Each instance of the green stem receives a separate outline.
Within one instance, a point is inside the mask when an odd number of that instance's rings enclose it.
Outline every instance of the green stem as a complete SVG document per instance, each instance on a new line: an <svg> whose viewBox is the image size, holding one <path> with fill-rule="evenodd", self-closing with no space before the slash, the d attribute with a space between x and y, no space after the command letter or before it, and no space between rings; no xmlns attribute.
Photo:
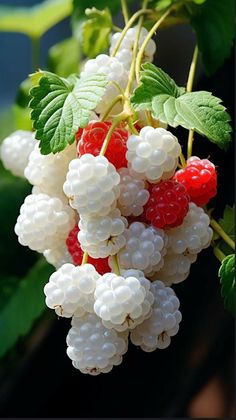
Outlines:
<svg viewBox="0 0 236 420"><path fill-rule="evenodd" d="M234 250L235 250L235 245L234 241L230 238L219 224L212 218L211 217L210 224L212 227L225 242Z"/></svg>
<svg viewBox="0 0 236 420"><path fill-rule="evenodd" d="M140 10L133 15L127 23L122 31L119 39L111 55L113 57L115 56L118 51L123 40L129 28L132 27L133 23L142 15L148 14L153 10L151 9L147 9L143 10Z"/></svg>
<svg viewBox="0 0 236 420"><path fill-rule="evenodd" d="M221 263L226 256L218 247L214 247L213 250L214 254Z"/></svg>
<svg viewBox="0 0 236 420"><path fill-rule="evenodd" d="M145 16L141 15L138 22L135 40L134 44L133 49L132 61L129 73L128 81L125 92L125 97L126 95L127 100L129 100L129 96L131 91L132 86L135 76L135 63L138 51L140 35L144 18L144 17ZM141 11L142 10L145 10L148 0L144 0Z"/></svg>
<svg viewBox="0 0 236 420"><path fill-rule="evenodd" d="M114 273L119 276L120 276L120 270L118 262L117 255L115 255L111 257L114 269Z"/></svg>
<svg viewBox="0 0 236 420"><path fill-rule="evenodd" d="M187 84L186 90L187 92L191 92L193 87L193 83L195 75L197 62L198 56L198 46L196 45L195 47L193 56L192 61L190 67Z"/></svg>
<svg viewBox="0 0 236 420"><path fill-rule="evenodd" d="M129 20L129 14L128 10L127 1L125 0L121 0L122 13L124 18L125 24L127 24Z"/></svg>
<svg viewBox="0 0 236 420"><path fill-rule="evenodd" d="M130 129L131 133L137 135L139 134L133 123L132 119L130 118L128 118L127 122Z"/></svg>
<svg viewBox="0 0 236 420"><path fill-rule="evenodd" d="M142 60L145 50L146 47L149 42L159 27L166 18L170 13L172 10L172 8L169 8L160 18L153 26L149 32L142 45L137 56L136 65L135 72L136 70L136 77L138 84L140 81L140 76L139 76Z"/></svg>
<svg viewBox="0 0 236 420"><path fill-rule="evenodd" d="M186 90L187 92L191 92L193 87L193 83L195 75L198 57L198 46L196 45L195 47L193 56L192 61L190 67L187 84ZM194 130L190 130L189 133L187 147L187 158L189 158L192 156L192 152L194 137Z"/></svg>
<svg viewBox="0 0 236 420"><path fill-rule="evenodd" d="M186 167L186 161L184 156L182 152L180 154L180 161L183 169L184 168Z"/></svg>
<svg viewBox="0 0 236 420"><path fill-rule="evenodd" d="M117 126L121 121L125 120L131 116L125 112L122 112L116 116L111 126L108 131L103 143L102 147L100 151L100 155L103 156L105 155L107 148L109 144L110 139L113 132Z"/></svg>
<svg viewBox="0 0 236 420"><path fill-rule="evenodd" d="M88 253L86 252L84 252L81 265L83 265L87 263L88 261Z"/></svg>
<svg viewBox="0 0 236 420"><path fill-rule="evenodd" d="M36 37L32 38L31 37L31 42L32 60L32 71L34 72L38 70L39 70L40 66L40 39Z"/></svg>
<svg viewBox="0 0 236 420"><path fill-rule="evenodd" d="M118 95L111 103L105 112L103 116L101 121L105 121L106 119L109 115L114 106L119 102L123 100L123 95Z"/></svg>
<svg viewBox="0 0 236 420"><path fill-rule="evenodd" d="M113 31L118 32L122 32L122 29L116 25L113 24L112 27L113 27Z"/></svg>

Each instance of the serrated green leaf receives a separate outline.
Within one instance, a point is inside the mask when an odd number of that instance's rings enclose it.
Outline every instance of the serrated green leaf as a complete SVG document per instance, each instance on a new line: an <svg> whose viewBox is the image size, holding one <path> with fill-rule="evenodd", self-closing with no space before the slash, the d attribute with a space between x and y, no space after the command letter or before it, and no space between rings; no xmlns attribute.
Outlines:
<svg viewBox="0 0 236 420"><path fill-rule="evenodd" d="M224 258L220 267L219 272L220 282L222 286L221 289L221 294L224 299L224 303L226 308L231 312L233 313L234 312L235 302L235 256L232 254Z"/></svg>
<svg viewBox="0 0 236 420"><path fill-rule="evenodd" d="M68 77L70 74L79 72L80 56L81 56L80 51L80 46L78 42L75 38L71 37L55 45L49 49L48 58L48 70L62 77Z"/></svg>
<svg viewBox="0 0 236 420"><path fill-rule="evenodd" d="M153 116L173 127L180 125L189 130L192 129L204 136L221 148L226 150L231 140L231 133L232 129L229 123L230 119L229 114L225 111L225 107L221 104L221 100L210 93L205 91L200 91L198 92L194 92L186 93L176 98L169 99L168 96L161 95L154 97L152 102Z"/></svg>
<svg viewBox="0 0 236 420"><path fill-rule="evenodd" d="M30 7L20 7L0 6L0 31L11 32L18 32L23 33L33 38L40 38L44 33L63 19L70 15L72 11L72 0L44 0L41 4Z"/></svg>
<svg viewBox="0 0 236 420"><path fill-rule="evenodd" d="M158 95L165 95L172 96L176 98L184 93L184 89L178 87L173 79L166 73L162 69L157 67L153 64L149 63L142 64L140 75L140 80L141 84L136 88L133 95L131 99L132 104L136 110L151 109L151 106L153 98Z"/></svg>
<svg viewBox="0 0 236 420"><path fill-rule="evenodd" d="M72 144L75 139L75 134L79 127L85 127L89 120L90 112L95 109L99 101L103 95L107 84L107 76L102 74L94 74L82 79L64 79L52 73L45 72L43 77L39 80L39 85L31 90L32 99L29 104L32 110L31 115L33 122L33 126L36 130L36 137L40 142L41 153L46 154L59 152L65 148L68 144Z"/></svg>
<svg viewBox="0 0 236 420"><path fill-rule="evenodd" d="M39 260L36 264L29 272L24 279L20 280L18 286L14 291L11 298L7 302L5 306L0 308L0 357L2 357L16 342L21 336L23 336L29 332L34 322L41 314L45 308L45 299L43 291L43 288L49 277L52 273L54 269L43 260Z"/></svg>
<svg viewBox="0 0 236 420"><path fill-rule="evenodd" d="M219 224L230 238L234 241L235 241L235 206L231 207L227 204L224 210L223 217L217 221ZM231 254L232 250L228 244L227 245L223 239L222 241L220 237L215 231L214 234L214 241L218 240L218 244L217 245L224 254L226 255Z"/></svg>
<svg viewBox="0 0 236 420"><path fill-rule="evenodd" d="M88 20L82 23L82 41L83 51L85 55L91 58L97 57L95 56L109 48L109 36L111 32L112 28L112 18L110 13L107 8L103 10L99 10L95 8L87 9L86 8L85 13L88 18Z"/></svg>
<svg viewBox="0 0 236 420"><path fill-rule="evenodd" d="M196 12L191 18L191 24L196 33L198 46L201 53L203 64L208 75L213 74L223 63L226 58L229 57L233 44L235 29L234 19L235 13L235 4L234 0L207 0L200 6L196 7L195 12Z"/></svg>

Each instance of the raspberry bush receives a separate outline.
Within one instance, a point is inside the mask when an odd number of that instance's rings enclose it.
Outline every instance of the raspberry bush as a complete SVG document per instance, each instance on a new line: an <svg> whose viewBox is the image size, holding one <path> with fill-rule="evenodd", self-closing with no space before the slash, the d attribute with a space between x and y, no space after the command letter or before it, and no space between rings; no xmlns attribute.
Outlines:
<svg viewBox="0 0 236 420"><path fill-rule="evenodd" d="M52 72L40 70L31 76L30 100L32 131L18 131L8 136L1 145L1 158L4 166L14 174L26 178L32 186L32 191L22 204L15 231L21 244L41 253L55 269L44 288L47 306L55 311L58 316L72 318L72 326L67 335L67 353L75 368L92 375L110 372L113 367L120 364L130 342L147 352L168 347L181 326L181 304L172 286L186 280L199 253L211 245L216 256L222 263L220 270L223 294L227 307L232 311L234 282L232 275L234 242L227 228L228 209L219 224L212 216L211 200L217 193L217 169L207 156L197 157L198 144L193 141L196 132L222 149L227 148L231 140L230 118L220 99L205 91L193 91L193 83L199 49L208 72L217 64L211 59L207 63L201 32L197 25L198 13L203 13L206 1L188 0L152 1L144 0L139 10L129 17L126 2L121 1L126 25L120 29L114 26L109 10L86 9L87 18L80 27L84 52L87 57L81 64L81 72L64 77ZM152 63L156 50L154 36L160 28L182 18L184 12L196 31L198 43L194 51L186 86L180 88L165 71ZM176 137L178 125L188 130L188 140Z"/></svg>

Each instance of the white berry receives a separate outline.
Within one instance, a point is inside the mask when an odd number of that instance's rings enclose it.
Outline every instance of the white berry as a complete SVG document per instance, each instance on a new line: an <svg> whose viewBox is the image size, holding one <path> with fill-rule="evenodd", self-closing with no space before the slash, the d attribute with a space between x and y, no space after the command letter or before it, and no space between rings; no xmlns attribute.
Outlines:
<svg viewBox="0 0 236 420"><path fill-rule="evenodd" d="M132 134L127 141L127 145L128 151L126 152L126 156L131 173L133 173L135 177L142 179L146 179L150 182L155 183L163 179L169 178L173 175L177 165L177 161L181 151L181 148L176 137L170 132L162 128L154 128L150 126L146 126L141 129L139 135Z"/></svg>
<svg viewBox="0 0 236 420"><path fill-rule="evenodd" d="M65 264L51 275L48 283L44 286L44 292L46 296L46 304L49 308L54 309L59 316L66 317L71 317L72 315L81 316L86 312L93 312L94 298L94 290L99 276L92 264L87 264L80 266L75 266L72 264Z"/></svg>
<svg viewBox="0 0 236 420"><path fill-rule="evenodd" d="M133 344L141 347L143 351L150 352L155 350L158 348L163 349L169 346L172 336L176 335L179 329L179 324L182 318L180 311L178 310L179 306L179 301L174 292L171 288L165 286L162 282L157 280L151 284L151 290L154 296L154 302L151 316L133 330L130 337Z"/></svg>
<svg viewBox="0 0 236 420"><path fill-rule="evenodd" d="M75 143L66 147L63 151L55 154L51 153L47 155L42 155L40 151L39 144L37 143L34 148L29 157L28 165L26 167L24 172L25 176L28 180L34 186L34 193L44 193L54 197L58 197L64 201L68 200L63 191L63 185L65 181L68 170L69 163L72 159L76 157L76 147Z"/></svg>
<svg viewBox="0 0 236 420"><path fill-rule="evenodd" d="M120 177L115 168L104 156L94 156L90 154L85 154L79 158L70 161L69 168L64 186L64 193L68 196L71 207L77 210L80 215L87 217L94 216L92 215L100 216L108 214L116 205L116 200L119 195L119 187Z"/></svg>
<svg viewBox="0 0 236 420"><path fill-rule="evenodd" d="M94 258L105 258L110 255L114 255L124 246L126 241L124 236L124 232L127 225L127 222L125 218L121 216L120 210L116 209L110 212L107 216L95 216L91 218L86 218L81 217L79 222L79 226L80 230L78 234L78 239L82 249L84 252L88 252L89 255Z"/></svg>
<svg viewBox="0 0 236 420"><path fill-rule="evenodd" d="M48 249L43 252L43 254L47 261L51 264L57 269L59 269L63 264L67 263L71 263L74 261L73 260L68 250L65 242L63 242L59 247L52 249Z"/></svg>
<svg viewBox="0 0 236 420"><path fill-rule="evenodd" d="M152 226L146 227L142 222L134 222L125 230L124 235L126 239L126 245L118 254L118 258L119 264L122 269L129 269L131 268L144 271L143 272L147 275L157 271L163 266L163 257L166 252L167 237L165 233L162 229L157 229Z"/></svg>
<svg viewBox="0 0 236 420"><path fill-rule="evenodd" d="M143 213L143 207L148 201L150 195L148 191L145 187L145 183L143 180L132 177L127 168L121 168L118 172L120 176L120 195L118 199L118 203L117 204L120 210L122 215L127 216L133 215L134 216L138 216Z"/></svg>
<svg viewBox="0 0 236 420"><path fill-rule="evenodd" d="M74 317L72 319L72 327L69 331L66 341L68 346L67 353L72 362L73 366L78 369L83 373L93 375L97 375L101 373L107 373L111 371L113 367L121 363L123 354L128 350L128 342L127 333L119 333L113 329L108 330L102 323L100 319L94 314L87 314L80 318Z"/></svg>
<svg viewBox="0 0 236 420"><path fill-rule="evenodd" d="M170 286L173 284L179 283L183 281L188 277L190 272L191 264L195 262L197 258L197 254L191 254L187 252L184 254L175 254L169 250L167 250L167 253L164 258L164 265L159 272L152 277L157 278L163 282L168 286Z"/></svg>
<svg viewBox="0 0 236 420"><path fill-rule="evenodd" d="M81 78L97 73L107 75L108 81L113 83L113 81L117 84L122 88L125 88L128 78L128 73L121 62L117 58L108 56L109 55L101 54L96 57L96 58L88 60L85 64L83 71L81 73ZM103 113L107 108L112 101L120 93L117 87L112 83L108 83L106 90L95 110L98 113ZM119 112L121 107L118 105L112 109L114 113Z"/></svg>
<svg viewBox="0 0 236 420"><path fill-rule="evenodd" d="M113 328L119 331L122 331L133 328L145 319L150 314L153 297L150 291L150 283L144 276L141 278L135 275L127 276L119 276L113 273L107 273L99 278L97 282L94 296L95 296L94 312L102 319L104 325L109 328Z"/></svg>
<svg viewBox="0 0 236 420"><path fill-rule="evenodd" d="M32 194L27 196L20 210L20 211L15 228L15 232L18 236L18 240L22 245L27 246L33 250L40 252L50 249L57 248L61 243L65 242L69 232L75 224L75 216L74 212L69 206L65 204L58 198L54 198L44 194Z"/></svg>
<svg viewBox="0 0 236 420"><path fill-rule="evenodd" d="M34 135L31 131L18 130L12 133L11 135L4 139L0 147L0 157L5 168L11 171L15 175L20 177L24 177L24 171L26 166L28 162L29 156L37 142Z"/></svg>

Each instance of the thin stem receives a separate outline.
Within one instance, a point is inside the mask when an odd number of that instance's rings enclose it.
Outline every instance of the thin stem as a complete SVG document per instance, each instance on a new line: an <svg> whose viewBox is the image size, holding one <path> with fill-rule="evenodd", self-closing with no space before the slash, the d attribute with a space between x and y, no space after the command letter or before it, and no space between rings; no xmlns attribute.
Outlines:
<svg viewBox="0 0 236 420"><path fill-rule="evenodd" d="M142 27L144 17L142 14L139 19L138 25L137 28L135 40L133 48L133 52L132 61L129 73L128 82L126 87L125 94L126 98L130 98L129 97L134 79L135 75L135 62L138 51L140 35ZM142 10L145 10L148 0L144 0L142 8Z"/></svg>
<svg viewBox="0 0 236 420"><path fill-rule="evenodd" d="M86 252L84 252L82 261L81 265L83 265L87 263L88 261L88 253Z"/></svg>
<svg viewBox="0 0 236 420"><path fill-rule="evenodd" d="M127 24L129 20L129 14L128 10L127 1L125 0L121 0L122 13L124 18L125 24Z"/></svg>
<svg viewBox="0 0 236 420"><path fill-rule="evenodd" d="M112 27L113 27L113 31L120 32L122 32L122 29L116 25L113 24Z"/></svg>
<svg viewBox="0 0 236 420"><path fill-rule="evenodd" d="M119 276L120 274L120 270L118 262L117 255L115 255L111 257L112 260L114 273Z"/></svg>
<svg viewBox="0 0 236 420"><path fill-rule="evenodd" d="M184 168L185 168L187 164L186 165L186 161L184 156L182 152L180 154L180 161L183 169Z"/></svg>
<svg viewBox="0 0 236 420"><path fill-rule="evenodd" d="M130 118L128 118L127 122L131 132L133 132L131 133L137 135L139 134L133 123L132 119Z"/></svg>
<svg viewBox="0 0 236 420"><path fill-rule="evenodd" d="M192 61L190 67L187 84L186 90L188 91L186 92L191 92L193 87L193 83L195 75L198 57L198 46L196 45L195 47L193 56ZM187 147L187 158L189 158L192 156L192 152L194 137L194 130L190 130L189 133Z"/></svg>
<svg viewBox="0 0 236 420"><path fill-rule="evenodd" d="M127 23L122 31L119 39L111 55L113 57L115 56L118 51L123 40L128 30L139 17L143 15L148 14L153 11L151 10L153 9L147 9L143 10L140 10L133 15Z"/></svg>
<svg viewBox="0 0 236 420"><path fill-rule="evenodd" d="M145 50L145 49L152 37L154 35L158 28L165 19L170 13L172 10L172 8L169 8L160 18L153 26L149 32L142 45L137 56L136 65L135 72L136 70L136 78L139 84L140 81L140 77L139 76L142 60Z"/></svg>
<svg viewBox="0 0 236 420"><path fill-rule="evenodd" d="M219 224L212 218L211 217L210 224L212 227L225 242L234 250L235 250L235 245L234 241L230 238Z"/></svg>
<svg viewBox="0 0 236 420"><path fill-rule="evenodd" d="M192 130L189 130L189 133L187 147L187 156L188 160L192 155L192 151L194 138L194 130L190 129Z"/></svg>
<svg viewBox="0 0 236 420"><path fill-rule="evenodd" d="M32 61L32 71L34 72L38 70L39 70L40 66L40 40L38 37L34 37L32 38L31 39L31 43Z"/></svg>
<svg viewBox="0 0 236 420"><path fill-rule="evenodd" d="M109 115L114 106L119 102L123 100L123 95L118 95L111 103L105 112L101 120L101 121L105 121L106 119Z"/></svg>
<svg viewBox="0 0 236 420"><path fill-rule="evenodd" d="M129 114L124 111L123 111L115 117L113 122L111 126L108 131L103 143L102 147L100 151L100 155L103 156L104 156L108 147L111 136L113 132L117 126L121 121L127 120L130 116L130 114Z"/></svg>
<svg viewBox="0 0 236 420"><path fill-rule="evenodd" d="M195 47L193 56L192 61L190 67L187 84L186 90L188 91L186 92L191 92L193 87L193 83L195 75L197 62L198 56L198 46L196 45Z"/></svg>
<svg viewBox="0 0 236 420"><path fill-rule="evenodd" d="M226 256L218 247L214 247L213 250L214 254L221 263Z"/></svg>

